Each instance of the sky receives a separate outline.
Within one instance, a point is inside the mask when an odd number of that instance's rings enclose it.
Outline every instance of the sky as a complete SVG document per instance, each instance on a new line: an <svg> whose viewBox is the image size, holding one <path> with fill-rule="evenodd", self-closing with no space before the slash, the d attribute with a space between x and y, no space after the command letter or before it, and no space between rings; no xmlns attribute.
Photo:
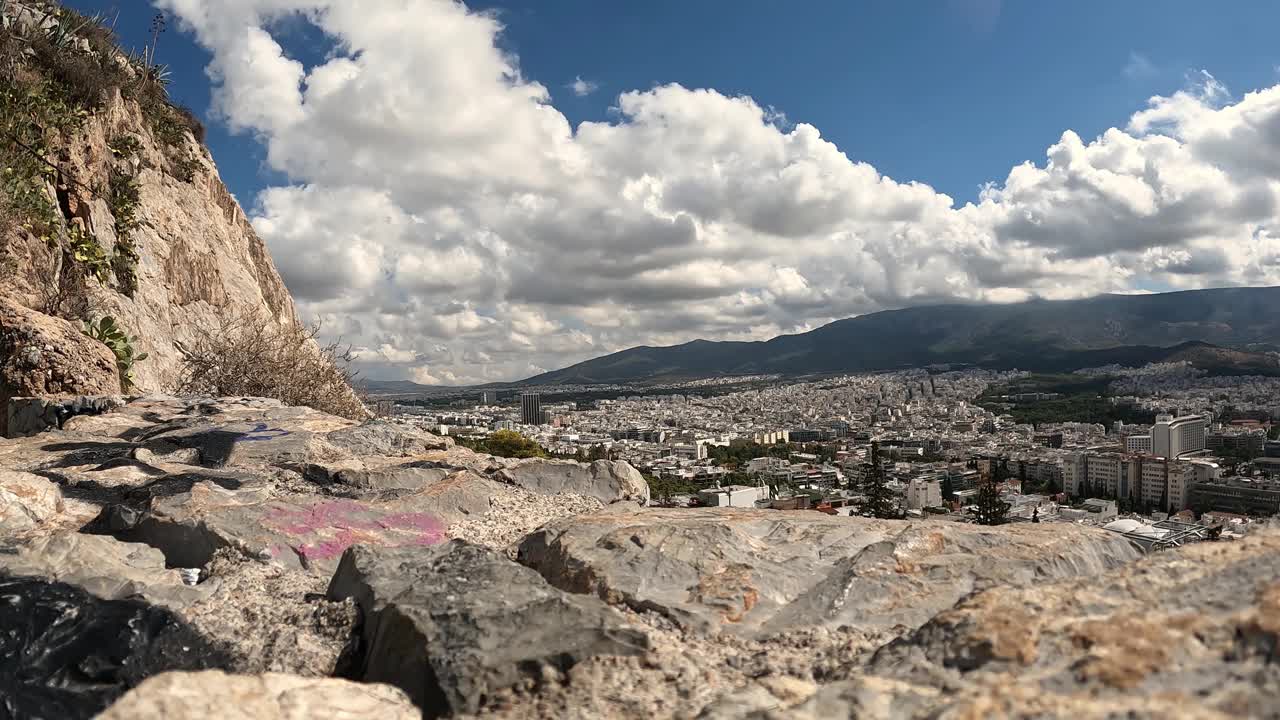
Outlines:
<svg viewBox="0 0 1280 720"><path fill-rule="evenodd" d="M108 13L126 45L140 46L155 12L168 19L156 53L173 71L171 95L203 116L220 173L268 245L303 315L357 346L365 376L439 385L515 380L631 346L672 344L693 339L762 339L877 310L946 301L996 302L1235 285L1280 284L1280 49L1273 41L1280 5L1259 2L1039 3L992 0L904 0L892 3L722 1L621 3L557 0L465 4L432 0L71 0L82 11Z"/></svg>

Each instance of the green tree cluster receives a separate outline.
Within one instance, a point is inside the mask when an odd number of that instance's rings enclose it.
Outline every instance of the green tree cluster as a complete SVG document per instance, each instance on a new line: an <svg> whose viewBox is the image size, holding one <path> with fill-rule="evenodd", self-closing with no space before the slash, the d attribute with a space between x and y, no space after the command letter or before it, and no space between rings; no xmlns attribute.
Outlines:
<svg viewBox="0 0 1280 720"><path fill-rule="evenodd" d="M457 438L458 443L476 451L500 457L513 458L538 458L547 457L546 451L535 441L513 430L499 430L482 439L475 439Z"/></svg>
<svg viewBox="0 0 1280 720"><path fill-rule="evenodd" d="M678 495L692 495L703 489L710 486L710 483L693 481L681 478L659 477L646 473L642 473L650 489L651 497L660 504L667 505L671 504L674 497ZM730 484L727 480L722 482L722 486Z"/></svg>

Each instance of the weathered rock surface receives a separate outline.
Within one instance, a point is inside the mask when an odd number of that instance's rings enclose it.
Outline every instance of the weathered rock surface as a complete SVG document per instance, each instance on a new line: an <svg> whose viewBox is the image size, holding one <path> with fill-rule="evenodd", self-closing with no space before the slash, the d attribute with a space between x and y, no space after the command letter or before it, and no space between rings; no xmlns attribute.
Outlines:
<svg viewBox="0 0 1280 720"><path fill-rule="evenodd" d="M464 471L449 477L422 491L381 500L361 501L317 495L278 497L268 484L237 484L233 487L210 481L196 482L188 491L152 499L148 514L122 536L160 548L172 563L190 567L205 565L219 548L229 547L260 560L323 574L331 573L345 548L358 543L395 547L432 545L445 541L449 525L468 515L488 512L490 495L498 491L497 484Z"/></svg>
<svg viewBox="0 0 1280 720"><path fill-rule="evenodd" d="M353 640L358 614L353 601L328 601L324 595L329 579L254 561L232 551L220 551L203 569L200 589L213 586L204 598L179 610L178 614L220 651L229 657L235 670L242 673L280 672L313 677L331 676L338 667L339 658Z"/></svg>
<svg viewBox="0 0 1280 720"><path fill-rule="evenodd" d="M166 568L164 554L147 545L121 542L110 537L69 532L62 533L38 538L7 553L0 553L0 574L37 577L75 585L102 599L113 600L140 597L153 604L177 609L207 597L216 585L207 585L197 588L184 585L178 571Z"/></svg>
<svg viewBox="0 0 1280 720"><path fill-rule="evenodd" d="M426 550L353 547L346 552L328 590L332 599L354 598L363 611L362 648L353 674L363 680L390 683L405 690L427 717L479 710L494 693L524 681L537 683L592 657L639 655L648 649L648 637L625 624L621 616L594 598L565 593L548 585L540 576L490 549L457 540Z"/></svg>
<svg viewBox="0 0 1280 720"><path fill-rule="evenodd" d="M664 613L681 623L698 630L766 635L809 626L837 627L843 625L888 631L898 626L914 628L973 591L998 584L1019 585L1101 572L1138 556L1125 539L1105 531L1062 524L1028 524L995 528L934 521L884 521L829 516L813 512L711 508L639 511L581 516L540 528L520 544L519 559L565 591L595 594L611 603Z"/></svg>
<svg viewBox="0 0 1280 720"><path fill-rule="evenodd" d="M647 483L638 471L625 462L597 461L587 464L566 460L529 459L518 461L497 473L498 478L534 492L549 494L569 493L594 497L607 504L622 501L633 501L642 506L647 505L650 498L650 491Z"/></svg>
<svg viewBox="0 0 1280 720"><path fill-rule="evenodd" d="M8 437L25 437L49 430L60 428L69 418L84 414L98 414L123 405L123 399L117 396L76 396L67 398L47 397L25 397L9 398L7 408L7 425L1 434Z"/></svg>
<svg viewBox="0 0 1280 720"><path fill-rule="evenodd" d="M544 524L578 515L590 514L602 510L604 505L596 498L576 495L543 495L516 488L508 488L506 492L491 497L488 513L468 517L450 526L449 536L505 551L514 559L516 555L516 545L528 534Z"/></svg>
<svg viewBox="0 0 1280 720"><path fill-rule="evenodd" d="M417 720L421 715L399 689L385 685L358 683L333 678L317 679L274 673L259 675L231 675L215 670L199 672L169 672L150 678L115 702L108 710L99 716L99 720L168 720L176 718L221 718L225 720L364 720L371 717L380 720Z"/></svg>
<svg viewBox="0 0 1280 720"><path fill-rule="evenodd" d="M1269 531L1234 542L1202 543L1151 555L1116 571L1081 582L1062 581L1020 588L999 587L974 595L913 632L877 651L864 671L902 683L888 696L922 692L920 688L946 688L949 693L924 706L914 717L931 717L941 711L958 715L995 714L1024 717L1275 717L1280 703L1280 532Z"/></svg>
<svg viewBox="0 0 1280 720"><path fill-rule="evenodd" d="M86 299L94 317L113 315L151 357L134 368L137 386L147 391L169 390L181 372L180 345L190 346L202 334L217 328L221 317L261 309L279 321L295 318L294 306L265 246L234 198L222 184L208 152L184 128L179 138L159 139L153 131L154 124L136 102L113 92L101 108L86 117L75 131L62 134L50 149L65 182L63 205L67 223L81 226L109 254L126 239L118 235L119 223L107 193L91 190L108 187L114 173L136 182L137 204L130 209L138 221L126 238L137 252L136 289L127 294L119 281L104 284L89 278ZM10 281L15 297L27 307L41 307L49 291L40 280L48 277L48 257L18 229L8 236L0 236L0 246L25 250L8 254L19 260ZM138 150L122 154L110 149L114 140L133 137ZM79 394L120 392L117 388L85 388L65 391ZM176 174L171 158L182 158L183 171Z"/></svg>
<svg viewBox="0 0 1280 720"><path fill-rule="evenodd" d="M50 521L65 509L62 495L58 486L46 479L29 473L0 470L0 537L31 530Z"/></svg>
<svg viewBox="0 0 1280 720"><path fill-rule="evenodd" d="M81 395L110 395L120 393L120 380L114 356L105 345L83 335L79 328L64 320L27 309L7 296L0 296L0 437L7 437L9 420L8 400L15 397Z"/></svg>
<svg viewBox="0 0 1280 720"><path fill-rule="evenodd" d="M1068 523L1020 524L990 528L943 521L889 521L737 508L645 509L628 500L627 467L514 461L480 455L416 429L382 421L362 424L261 399L176 399L152 395L106 412L69 418L59 430L0 443L0 490L12 496L0 530L0 577L20 599L19 615L0 612L9 640L37 648L67 642L31 675L0 669L0 696L29 715L33 701L81 717L155 672L212 666L243 673L284 672L300 683L338 673L399 686L426 712L494 718L782 718L1117 717L1268 717L1280 703L1276 658L1280 640L1280 531L1140 556L1121 536ZM226 679L159 713L196 713L219 692L239 692L241 679ZM259 678L247 686L268 713L294 709ZM67 684L97 662L115 679L105 685ZM199 652L193 658L169 653L168 631ZM200 585L182 585L177 567L203 567Z"/></svg>
<svg viewBox="0 0 1280 720"><path fill-rule="evenodd" d="M74 416L58 432L0 442L0 464L42 474L33 481L76 504L77 512L64 524L159 548L170 567L202 567L223 547L292 570L305 570L327 579L345 548L356 543L392 546L425 546L445 541L453 526L483 542L511 542L541 522L598 506L581 503L588 494L617 497L616 483L636 471L624 464L558 464L557 473L577 476L573 486L585 493L531 504L532 514L517 502L531 492L469 469L495 474L509 462L483 456L415 428L377 420L361 424L304 408L283 407L279 402L254 398L184 399L148 395L101 414ZM594 491L589 479L596 477L602 488Z"/></svg>
<svg viewBox="0 0 1280 720"><path fill-rule="evenodd" d="M445 449L454 445L451 438L437 436L415 428L380 420L376 420L329 433L326 438L330 443L354 456L413 457L435 450Z"/></svg>

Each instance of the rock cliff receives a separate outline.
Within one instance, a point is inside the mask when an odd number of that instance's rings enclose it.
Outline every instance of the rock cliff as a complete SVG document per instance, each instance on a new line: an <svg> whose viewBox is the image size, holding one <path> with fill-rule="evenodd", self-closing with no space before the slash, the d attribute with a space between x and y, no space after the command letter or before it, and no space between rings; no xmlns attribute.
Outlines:
<svg viewBox="0 0 1280 720"><path fill-rule="evenodd" d="M219 326L220 319L254 312L284 323L296 320L293 303L264 245L221 180L202 139L203 129L190 113L167 102L160 70L112 45L109 32L90 19L48 3L11 0L5 3L0 69L5 89L0 95L0 157L6 170L0 200L0 303L0 398L33 393L103 393L98 344L77 339L82 321L112 316L148 357L132 366L133 383L142 392L171 390L180 375L181 349ZM61 343L15 341L30 325L41 329L42 335L71 335ZM23 309L67 321L33 320ZM61 355L43 349L52 343Z"/></svg>

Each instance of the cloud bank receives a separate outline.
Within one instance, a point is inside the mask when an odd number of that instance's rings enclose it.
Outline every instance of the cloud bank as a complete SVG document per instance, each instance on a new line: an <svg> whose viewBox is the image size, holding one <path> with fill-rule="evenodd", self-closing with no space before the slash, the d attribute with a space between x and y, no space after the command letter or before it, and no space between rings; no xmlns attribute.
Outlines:
<svg viewBox="0 0 1280 720"><path fill-rule="evenodd" d="M833 319L892 307L948 300L999 301L1171 288L1280 283L1277 181L1280 177L1280 85L1234 99L1208 73L1090 141L1067 129L1039 164L1022 164L963 207L925 184L895 180L849 158L810 124L790 124L752 99L671 84L619 95L611 121L570 125L538 81L524 77L516 60L499 48L499 20L448 0L155 0L213 53L214 110L232 129L254 134L266 149L267 163L290 181L260 193L251 213L305 315L322 317L327 331L357 343L369 374L440 384L510 380L637 344L670 344L695 338L754 339L816 327ZM310 68L289 57L277 38L283 20L316 24L334 43L328 59Z"/></svg>

